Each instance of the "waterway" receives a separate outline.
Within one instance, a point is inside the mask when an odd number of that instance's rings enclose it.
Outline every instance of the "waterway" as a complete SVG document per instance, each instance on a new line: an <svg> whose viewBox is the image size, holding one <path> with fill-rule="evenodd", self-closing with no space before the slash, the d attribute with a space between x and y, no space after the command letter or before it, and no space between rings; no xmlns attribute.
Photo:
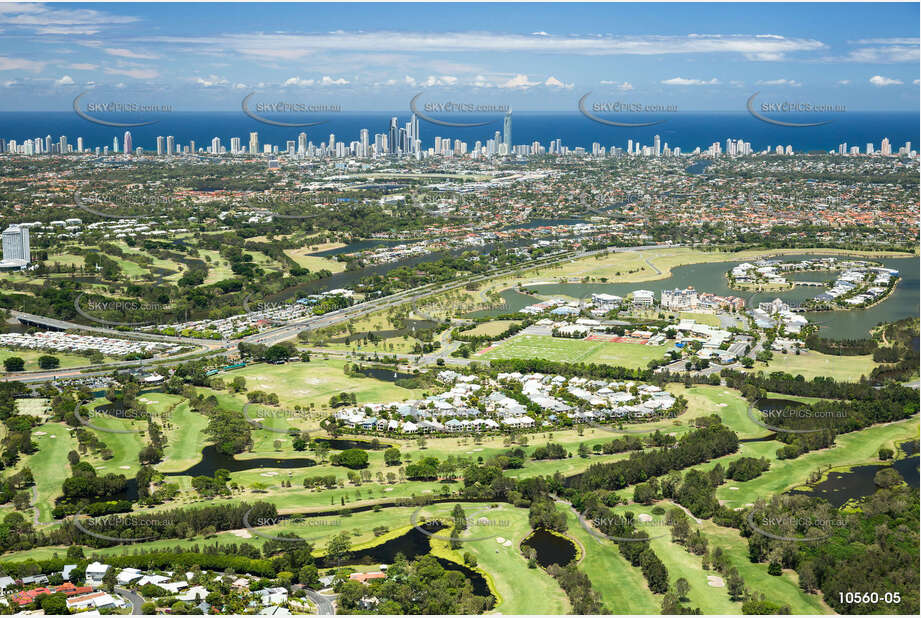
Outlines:
<svg viewBox="0 0 921 618"><path fill-rule="evenodd" d="M350 553L340 564L392 564L398 554L402 554L406 560L412 561L431 552L430 536L414 527L404 534L375 546ZM484 577L475 571L465 566L436 556L440 565L447 570L458 571L471 581L474 594L481 596L491 596L488 585ZM327 558L322 558L317 561L320 568L338 567L338 563ZM443 525L431 525L421 524L431 533L437 532Z"/></svg>
<svg viewBox="0 0 921 618"><path fill-rule="evenodd" d="M215 445L209 445L203 448L200 462L183 471L179 472L164 473L168 476L214 476L217 469L225 469L232 473L264 468L269 470L286 469L295 469L311 467L316 465L317 461L307 458L264 458L238 459L218 451Z"/></svg>
<svg viewBox="0 0 921 618"><path fill-rule="evenodd" d="M574 543L566 538L542 529L535 531L523 541L522 545L533 548L536 552L536 561L540 566L545 568L553 564L564 566L576 558L577 552Z"/></svg>
<svg viewBox="0 0 921 618"><path fill-rule="evenodd" d="M566 296L580 299L596 292L624 296L638 289L652 290L658 296L663 290L692 287L702 292L709 292L722 296L737 296L745 298L748 307L777 298L796 305L819 294L824 288L797 286L790 290L755 293L734 290L729 287L724 274L743 260L732 260L673 267L669 278L632 283L554 283L524 287L542 296ZM821 336L836 339L856 339L866 337L869 330L879 324L917 315L919 300L919 260L915 258L874 259L888 268L899 270L901 278L892 294L884 301L871 308L829 312L812 312L804 314L810 321L819 324ZM517 311L541 300L534 296L508 289L500 293L507 307L473 313L470 317L491 316ZM808 277L800 280L821 280L832 273L803 273ZM819 257L814 254L783 255L783 259L795 260Z"/></svg>
<svg viewBox="0 0 921 618"><path fill-rule="evenodd" d="M787 493L805 495L826 500L835 507L840 507L852 499L857 499L873 494L878 489L874 482L876 472L890 466L882 464L867 465L855 466L844 472L830 472L824 480L804 490L792 490ZM893 462L891 466L899 473L909 486L915 489L919 489L919 459L917 443L913 442L906 442L901 445L901 449L906 456Z"/></svg>

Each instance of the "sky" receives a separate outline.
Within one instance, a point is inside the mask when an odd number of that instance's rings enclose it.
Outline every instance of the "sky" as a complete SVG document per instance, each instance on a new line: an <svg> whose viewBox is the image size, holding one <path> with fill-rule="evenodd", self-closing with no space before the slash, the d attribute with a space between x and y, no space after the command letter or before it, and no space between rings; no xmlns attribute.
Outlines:
<svg viewBox="0 0 921 618"><path fill-rule="evenodd" d="M919 110L919 3L676 3L672 4L596 3L410 4L382 3L352 4L237 3L159 4L137 3L0 3L0 111L68 111L79 93L90 92L81 101L170 106L172 110L239 110L244 97L255 92L252 104L271 101L291 105L337 105L341 111L405 110L410 99L420 93L419 105L449 102L470 105L504 105L517 110L576 110L579 99L590 92L589 104L601 102L673 106L681 110L744 111L747 98L760 91L759 100L846 106L850 110Z"/></svg>

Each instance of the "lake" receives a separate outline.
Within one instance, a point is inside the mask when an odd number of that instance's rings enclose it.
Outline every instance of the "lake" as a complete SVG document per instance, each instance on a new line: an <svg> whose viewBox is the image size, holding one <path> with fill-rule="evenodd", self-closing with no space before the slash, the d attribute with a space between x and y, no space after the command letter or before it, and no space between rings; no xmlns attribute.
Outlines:
<svg viewBox="0 0 921 618"><path fill-rule="evenodd" d="M787 291L753 293L730 289L724 274L743 259L673 267L671 277L659 280L631 283L559 283L526 286L526 288L543 296L566 296L574 298L586 297L593 293L604 293L622 296L639 289L652 290L657 296L664 290L692 287L701 292L708 292L723 296L733 295L745 298L747 307L778 298L797 305L819 294L823 288L797 286ZM899 270L901 278L891 297L872 308L830 312L812 312L804 314L810 321L820 325L820 336L836 339L856 339L866 337L869 330L879 324L917 315L919 300L919 260L915 258L875 259L886 267ZM537 303L541 299L509 289L500 293L508 307L469 314L473 317L501 315ZM815 254L784 255L782 258L791 260L814 258ZM799 280L821 280L830 273L805 273L812 277Z"/></svg>

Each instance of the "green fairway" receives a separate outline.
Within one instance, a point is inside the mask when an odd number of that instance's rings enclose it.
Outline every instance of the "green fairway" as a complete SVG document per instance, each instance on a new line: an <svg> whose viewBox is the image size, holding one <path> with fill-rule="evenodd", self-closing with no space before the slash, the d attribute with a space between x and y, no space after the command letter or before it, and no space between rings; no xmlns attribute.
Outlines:
<svg viewBox="0 0 921 618"><path fill-rule="evenodd" d="M62 423L47 423L36 428L33 432L33 440L38 446L38 451L27 458L22 465L30 467L34 477L38 494L36 504L38 508L40 522L52 521L51 511L54 505L54 499L61 495L61 485L69 470L67 463L67 453L77 447L69 427Z"/></svg>
<svg viewBox="0 0 921 618"><path fill-rule="evenodd" d="M268 393L273 392L277 394L282 405L327 408L331 396L344 392L355 393L359 403L402 401L421 397L421 391L405 389L388 382L369 377L353 377L345 375L343 368L346 361L331 359L327 360L313 360L308 363L295 362L282 365L251 365L219 376L229 382L238 376L246 378L246 390L260 390Z"/></svg>
<svg viewBox="0 0 921 618"><path fill-rule="evenodd" d="M468 523L468 528L460 537L478 539L462 543L458 550L451 551L446 540L437 538L450 536L450 530L440 531L431 544L436 553L462 563L464 553L468 552L476 557L478 566L491 576L499 601L492 611L502 614L569 614L569 602L565 593L551 576L540 568L529 569L527 561L519 550L519 543L531 533L527 509L516 508L506 504L497 504L494 509L483 503L462 503ZM426 506L419 512L431 518L438 518L445 521L453 521L450 516L455 502Z"/></svg>
<svg viewBox="0 0 921 618"><path fill-rule="evenodd" d="M794 354L784 354L774 351L772 360L764 367L756 366L755 370L760 370L769 373L775 371L781 371L794 375L802 375L807 381L819 376L830 377L840 381L859 381L861 376L868 376L877 365L873 360L872 355L852 356L827 355L819 352L809 350L798 355Z"/></svg>
<svg viewBox="0 0 921 618"><path fill-rule="evenodd" d="M729 507L735 508L753 503L760 497L775 495L806 482L810 473L820 468L858 465L864 463L878 463L878 451L881 446L893 446L895 442L918 437L919 429L918 416L906 420L875 426L859 431L836 436L834 447L806 453L794 459L776 460L774 453L782 444L778 442L750 443L744 444L742 451L751 451L768 445L764 454L771 462L770 469L757 478L744 482L728 480L717 489L717 498ZM760 456L744 452L745 455Z"/></svg>
<svg viewBox="0 0 921 618"><path fill-rule="evenodd" d="M202 448L207 444L202 432L207 425L207 418L203 415L192 411L189 406L188 401L183 401L172 409L171 413L161 422L165 425L168 441L164 451L164 458L162 463L157 466L158 471L171 472L179 471L189 468L200 460Z"/></svg>
<svg viewBox="0 0 921 618"><path fill-rule="evenodd" d="M578 362L607 364L635 368L645 368L650 360L661 359L670 346L652 346L628 343L580 340L554 337L542 335L518 335L480 353L477 357L490 360L494 359L537 358L560 362Z"/></svg>
<svg viewBox="0 0 921 618"><path fill-rule="evenodd" d="M660 614L661 599L650 591L638 567L633 567L621 554L613 542L593 535L585 530L572 510L567 507L568 535L577 540L582 546L584 556L579 568L589 575L594 590L598 592L607 608L610 612L621 614Z"/></svg>

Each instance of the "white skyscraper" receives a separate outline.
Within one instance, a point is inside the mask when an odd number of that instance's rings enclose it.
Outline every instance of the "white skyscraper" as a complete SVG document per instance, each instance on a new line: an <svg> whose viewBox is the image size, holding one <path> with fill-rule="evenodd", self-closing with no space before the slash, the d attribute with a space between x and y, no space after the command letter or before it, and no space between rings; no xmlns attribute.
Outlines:
<svg viewBox="0 0 921 618"><path fill-rule="evenodd" d="M165 140L163 136L157 136L156 141L156 147L157 155L161 156L164 154L165 146Z"/></svg>
<svg viewBox="0 0 921 618"><path fill-rule="evenodd" d="M258 154L259 150L259 141L258 132L250 132L249 139L249 154L253 155Z"/></svg>
<svg viewBox="0 0 921 618"><path fill-rule="evenodd" d="M31 260L30 253L29 232L29 228L16 225L11 225L7 229L2 232L2 240L3 262L10 266L18 265L23 266L27 265Z"/></svg>
<svg viewBox="0 0 921 618"><path fill-rule="evenodd" d="M131 135L130 131L125 131L123 139L123 150L125 154L131 154L133 147L132 135Z"/></svg>

